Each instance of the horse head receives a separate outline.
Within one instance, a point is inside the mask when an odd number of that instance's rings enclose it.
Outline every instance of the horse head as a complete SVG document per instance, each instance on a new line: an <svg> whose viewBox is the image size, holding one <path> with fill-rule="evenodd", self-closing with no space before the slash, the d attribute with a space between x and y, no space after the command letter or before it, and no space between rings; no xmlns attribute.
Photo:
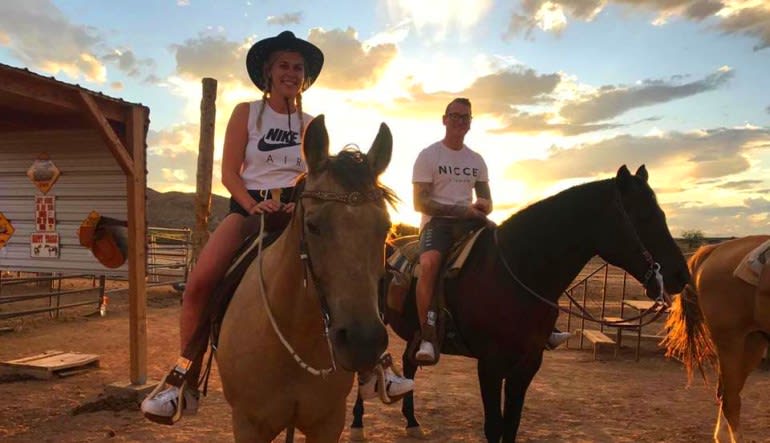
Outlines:
<svg viewBox="0 0 770 443"><path fill-rule="evenodd" d="M348 370L355 371L371 369L385 350L387 343L387 333L377 311L378 281L384 274L384 244L391 225L386 205L395 198L390 191L379 184L378 178L390 162L392 150L392 136L388 127L383 122L370 150L365 154L357 150L345 149L335 156L329 156L329 139L322 114L309 124L304 137L302 149L308 167L298 207L303 218L303 235L307 256L308 269L328 320L329 333L336 362Z"/></svg>
<svg viewBox="0 0 770 443"><path fill-rule="evenodd" d="M648 184L648 173L644 165L640 166L633 176L625 165L619 168L615 180L620 197L620 202L630 224L641 244L641 254L645 259L640 266L643 270L634 275L645 287L647 295L656 300L664 289L666 300L670 301L668 294L679 293L690 278L688 267L681 250L672 237L666 222L666 216L658 203L654 192ZM663 289L656 277L657 272L662 276Z"/></svg>

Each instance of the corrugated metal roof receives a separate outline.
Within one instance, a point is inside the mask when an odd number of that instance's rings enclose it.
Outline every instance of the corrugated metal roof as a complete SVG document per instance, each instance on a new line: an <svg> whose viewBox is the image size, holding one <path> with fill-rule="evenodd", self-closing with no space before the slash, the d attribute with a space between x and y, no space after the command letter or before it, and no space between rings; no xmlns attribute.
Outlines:
<svg viewBox="0 0 770 443"><path fill-rule="evenodd" d="M21 68L1 63L0 64L0 70L9 70L42 80L55 82L58 84L86 92L94 96L106 99L124 105L143 107L149 111L150 108L140 103L134 103L122 99L109 96L101 92L82 87L78 84L69 83L59 80L52 76L47 76L33 72L27 68Z"/></svg>

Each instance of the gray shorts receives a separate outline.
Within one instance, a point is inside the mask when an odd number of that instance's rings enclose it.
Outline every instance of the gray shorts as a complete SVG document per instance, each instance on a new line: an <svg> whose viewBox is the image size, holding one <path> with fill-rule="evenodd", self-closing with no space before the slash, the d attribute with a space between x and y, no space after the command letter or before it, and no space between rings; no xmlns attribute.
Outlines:
<svg viewBox="0 0 770 443"><path fill-rule="evenodd" d="M422 229L420 233L420 253L433 250L438 251L443 257L447 253L455 242L472 230L483 225L484 221L451 218L433 217Z"/></svg>

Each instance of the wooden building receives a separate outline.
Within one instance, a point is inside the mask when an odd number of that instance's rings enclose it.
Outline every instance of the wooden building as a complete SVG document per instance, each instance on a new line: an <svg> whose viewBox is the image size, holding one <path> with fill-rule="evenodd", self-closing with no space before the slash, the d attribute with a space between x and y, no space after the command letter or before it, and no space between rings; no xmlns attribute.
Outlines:
<svg viewBox="0 0 770 443"><path fill-rule="evenodd" d="M146 228L145 205L146 173L146 139L149 123L149 108L140 104L131 103L11 66L0 64L0 215L11 227L4 245L0 241L0 270L74 274L79 273L122 276L128 278L130 310L130 379L132 384L144 384L146 380ZM128 221L128 260L123 266L112 270L102 266L87 249L80 245L77 236L79 226L93 209L103 215Z"/></svg>

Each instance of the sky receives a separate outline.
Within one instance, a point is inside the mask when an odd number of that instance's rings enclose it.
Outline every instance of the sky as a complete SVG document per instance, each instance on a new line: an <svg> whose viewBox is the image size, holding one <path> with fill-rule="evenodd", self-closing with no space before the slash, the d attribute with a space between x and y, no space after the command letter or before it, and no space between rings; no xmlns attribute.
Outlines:
<svg viewBox="0 0 770 443"><path fill-rule="evenodd" d="M759 0L343 0L109 0L0 0L0 63L19 67L151 108L148 140L148 186L158 191L195 192L202 77L215 78L218 82L213 191L228 196L220 181L222 142L227 121L235 104L262 97L245 72L245 54L254 42L287 29L317 45L325 54L325 67L315 84L303 95L303 109L312 115L325 114L333 153L352 143L368 151L381 121L387 123L394 136L393 160L381 180L402 198L392 215L394 222L420 223L412 203L411 167L420 150L443 137L442 113L453 97L469 97L473 104L473 122L465 143L486 158L495 210L490 217L498 223L532 203L576 184L612 177L624 163L633 171L644 164L674 237L695 229L707 236L739 236L770 232L770 2Z"/></svg>

